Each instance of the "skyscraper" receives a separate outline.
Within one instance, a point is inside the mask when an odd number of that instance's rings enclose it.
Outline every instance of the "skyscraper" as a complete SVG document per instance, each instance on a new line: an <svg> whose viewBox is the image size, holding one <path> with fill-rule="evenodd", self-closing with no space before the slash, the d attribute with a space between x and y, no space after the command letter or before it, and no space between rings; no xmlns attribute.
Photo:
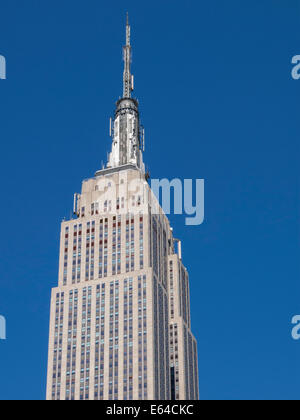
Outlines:
<svg viewBox="0 0 300 420"><path fill-rule="evenodd" d="M115 116L111 122L112 149L106 167L96 172L93 178L83 181L81 194L74 195L74 218L62 222L58 287L52 289L51 304L47 388L47 400L138 400L198 399L197 343L191 331L188 273L181 260L181 243L173 237L173 233L167 218L151 190L143 161L144 131L140 123L138 101L132 98L133 84L131 64L130 28L127 16L126 31L126 44L123 48L124 57L123 96L116 104Z"/></svg>

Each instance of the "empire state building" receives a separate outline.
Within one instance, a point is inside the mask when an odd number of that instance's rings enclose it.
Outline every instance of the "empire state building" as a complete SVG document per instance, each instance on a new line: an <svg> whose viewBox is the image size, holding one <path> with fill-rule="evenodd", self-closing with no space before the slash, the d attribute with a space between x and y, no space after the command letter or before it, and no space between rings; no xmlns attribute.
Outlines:
<svg viewBox="0 0 300 420"><path fill-rule="evenodd" d="M174 238L168 219L151 190L143 161L144 133L140 120L138 101L132 97L133 79L131 72L131 55L130 28L127 16L126 31L126 44L123 48L124 61L123 96L116 104L115 114L110 124L112 147L107 164L91 178L83 181L81 193L74 196L74 217L61 225L59 274L58 287L52 289L50 322L47 386L47 400L198 400L198 377L197 344L191 330L189 284L188 273L182 262L180 241Z"/></svg>

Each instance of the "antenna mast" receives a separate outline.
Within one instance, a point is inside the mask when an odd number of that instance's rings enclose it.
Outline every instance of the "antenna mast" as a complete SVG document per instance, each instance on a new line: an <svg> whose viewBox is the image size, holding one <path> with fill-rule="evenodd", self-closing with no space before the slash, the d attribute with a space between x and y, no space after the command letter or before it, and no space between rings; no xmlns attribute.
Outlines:
<svg viewBox="0 0 300 420"><path fill-rule="evenodd" d="M132 51L131 53L130 35L131 27L130 29L129 20L128 14L127 12L126 21L126 44L123 48L124 67L123 82L123 98L129 98L131 97L131 93L133 89L133 75L131 75L131 57Z"/></svg>

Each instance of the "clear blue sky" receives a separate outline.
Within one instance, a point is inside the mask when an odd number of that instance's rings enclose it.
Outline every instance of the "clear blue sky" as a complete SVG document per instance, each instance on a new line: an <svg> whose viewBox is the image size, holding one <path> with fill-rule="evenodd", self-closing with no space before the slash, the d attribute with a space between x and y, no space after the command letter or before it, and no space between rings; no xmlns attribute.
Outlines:
<svg viewBox="0 0 300 420"><path fill-rule="evenodd" d="M61 218L70 215L74 192L80 192L82 178L93 176L109 150L108 121L114 110L114 103L121 93L122 66L121 50L124 40L125 11L129 11L132 26L133 70L147 141L145 158L153 177L205 178L206 182L205 223L198 227L186 227L182 216L171 217L176 236L183 240L184 262L190 272L193 328L199 344L200 391L202 399L300 399L300 343L291 339L291 317L300 313L299 243L299 104L300 82L291 79L291 57L300 53L300 1L269 0L145 1L54 0L50 2L9 0L1 3L0 52L7 60L7 81L0 80L1 208L0 314L7 318L8 340L0 342L0 399L45 399L50 289L57 284L59 234Z"/></svg>

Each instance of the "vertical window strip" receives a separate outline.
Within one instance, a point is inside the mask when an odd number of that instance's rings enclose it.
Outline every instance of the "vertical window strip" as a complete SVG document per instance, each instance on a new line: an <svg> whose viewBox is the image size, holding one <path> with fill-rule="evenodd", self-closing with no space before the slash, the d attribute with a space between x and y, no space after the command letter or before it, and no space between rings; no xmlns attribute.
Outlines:
<svg viewBox="0 0 300 420"><path fill-rule="evenodd" d="M75 284L76 280L77 256L77 225L74 225L73 230L73 237L72 262L72 284Z"/></svg>
<svg viewBox="0 0 300 420"><path fill-rule="evenodd" d="M52 390L52 400L60 400L61 382L61 368L62 354L63 332L64 308L64 292L56 294L56 302L55 325L54 350L53 357L53 367Z"/></svg>
<svg viewBox="0 0 300 420"><path fill-rule="evenodd" d="M116 267L117 249L117 227L116 216L113 216L112 236L112 275L115 275L116 273Z"/></svg>
<svg viewBox="0 0 300 420"><path fill-rule="evenodd" d="M80 283L81 279L81 267L82 259L81 261L82 255L81 256L82 248L82 224L79 224L78 234L77 247L77 267L76 271L77 283Z"/></svg>
<svg viewBox="0 0 300 420"><path fill-rule="evenodd" d="M144 389L144 398L146 401L148 397L148 393L147 380L148 380L147 373L148 373L147 368L148 368L147 361L147 309L147 279L145 275L143 277L143 321L144 325L143 338L143 342L144 362L144 385L143 383Z"/></svg>
<svg viewBox="0 0 300 420"><path fill-rule="evenodd" d="M104 400L104 349L105 329L104 331L105 323L105 284L97 285L96 306L96 318L95 335L96 339L95 344L95 353L94 392L94 400Z"/></svg>
<svg viewBox="0 0 300 420"><path fill-rule="evenodd" d="M118 215L118 219L117 234L117 273L120 274L121 272L121 215Z"/></svg>
<svg viewBox="0 0 300 420"><path fill-rule="evenodd" d="M143 333L142 335L143 329L143 310L142 287L142 283L141 276L139 276L138 279L138 334L138 384L139 400L143 399Z"/></svg>
<svg viewBox="0 0 300 420"><path fill-rule="evenodd" d="M169 267L170 285L170 292L169 290L170 296L170 314L171 319L174 319L174 274L173 265L173 261L170 261Z"/></svg>
<svg viewBox="0 0 300 420"><path fill-rule="evenodd" d="M109 391L108 400L112 400L113 390L113 353L114 325L114 284L112 281L110 284L110 309L109 314L110 312L109 333Z"/></svg>
<svg viewBox="0 0 300 420"><path fill-rule="evenodd" d="M128 383L129 389L129 400L133 400L133 279L129 277L129 379Z"/></svg>
<svg viewBox="0 0 300 420"><path fill-rule="evenodd" d="M107 270L108 262L107 264L108 258L108 220L107 218L103 221L105 222L104 225L104 277L107 277Z"/></svg>
<svg viewBox="0 0 300 420"><path fill-rule="evenodd" d="M117 279L115 282L115 308L114 321L115 319L114 328L114 382L113 386L114 390L114 399L117 400L118 398L118 388L119 366L119 282Z"/></svg>
<svg viewBox="0 0 300 420"><path fill-rule="evenodd" d="M130 247L130 240L129 231L130 227L129 222L129 214L127 214L126 217L126 272L129 272L129 265Z"/></svg>
<svg viewBox="0 0 300 420"><path fill-rule="evenodd" d="M99 235L99 273L98 271L99 278L102 278L103 276L103 246L104 238L103 223L103 219L100 220Z"/></svg>
<svg viewBox="0 0 300 420"><path fill-rule="evenodd" d="M118 367L119 359L118 361L119 349L119 281L118 280L110 283L110 311L109 344L109 393L108 400L118 399L118 379L119 371Z"/></svg>
<svg viewBox="0 0 300 420"><path fill-rule="evenodd" d="M92 221L91 234L91 244L90 249L91 255L90 274L90 280L94 280L94 271L95 253L95 221Z"/></svg>
<svg viewBox="0 0 300 420"><path fill-rule="evenodd" d="M89 400L89 385L90 363L90 348L91 326L91 308L92 292L92 288L88 287L83 289L82 306L82 311L81 350L80 376L80 400Z"/></svg>
<svg viewBox="0 0 300 420"><path fill-rule="evenodd" d="M127 400L128 398L128 332L129 334L128 327L128 319L129 311L128 307L129 303L128 282L128 279L125 279L124 282L123 298L124 300L124 310L123 317L124 315L123 324L123 400Z"/></svg>
<svg viewBox="0 0 300 420"><path fill-rule="evenodd" d="M159 283L158 288L158 296L159 302L158 300L159 316L159 345L160 365L159 363L160 369L160 394L159 399L164 401L165 397L165 371L166 373L165 366L165 359L166 353L165 342L165 338L164 307L164 295L162 286Z"/></svg>
<svg viewBox="0 0 300 420"><path fill-rule="evenodd" d="M77 320L78 298L78 290L73 291L69 291L69 303L68 326L68 340L67 355L66 378L66 400L75 400L75 385L76 363L76 354L77 332Z"/></svg>
<svg viewBox="0 0 300 420"><path fill-rule="evenodd" d="M178 329L177 324L171 324L170 327L170 365L172 372L173 370L173 375L171 378L171 397L173 400L173 398L177 400L179 399L179 376L178 353Z"/></svg>
<svg viewBox="0 0 300 420"><path fill-rule="evenodd" d="M65 230L64 247L64 261L63 280L63 284L64 286L67 285L67 281L68 265L68 256L69 238L69 227L67 226Z"/></svg>
<svg viewBox="0 0 300 420"><path fill-rule="evenodd" d="M89 279L90 267L90 254L91 236L91 226L90 222L87 222L86 227L86 252L85 271L85 281L88 281Z"/></svg>
<svg viewBox="0 0 300 420"><path fill-rule="evenodd" d="M135 267L135 221L134 216L132 216L131 221L131 257L131 271L134 271Z"/></svg>
<svg viewBox="0 0 300 420"><path fill-rule="evenodd" d="M143 221L143 217L141 214L139 222L139 232L140 236L139 240L140 240L139 246L140 258L140 269L143 269L144 267L144 235L143 231L144 225Z"/></svg>

